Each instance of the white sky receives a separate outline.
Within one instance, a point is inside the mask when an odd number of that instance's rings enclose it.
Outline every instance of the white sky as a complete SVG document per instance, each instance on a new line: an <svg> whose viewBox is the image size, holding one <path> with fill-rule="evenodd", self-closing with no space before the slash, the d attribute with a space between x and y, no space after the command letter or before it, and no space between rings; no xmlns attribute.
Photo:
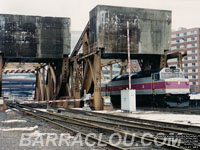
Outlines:
<svg viewBox="0 0 200 150"><path fill-rule="evenodd" d="M71 30L75 30L82 31L86 24L89 19L89 11L94 7L99 4L109 5L122 6L134 7L159 9L172 10L172 29L176 29L179 27L193 28L194 27L200 27L200 0L0 0L0 13L5 14L13 14L32 15L49 16L66 17L70 17L72 22L71 26Z"/></svg>

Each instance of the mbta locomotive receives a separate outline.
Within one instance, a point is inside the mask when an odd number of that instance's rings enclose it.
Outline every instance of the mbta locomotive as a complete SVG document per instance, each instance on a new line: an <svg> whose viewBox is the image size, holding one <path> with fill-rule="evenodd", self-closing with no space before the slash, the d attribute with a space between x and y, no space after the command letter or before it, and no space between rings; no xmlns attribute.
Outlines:
<svg viewBox="0 0 200 150"><path fill-rule="evenodd" d="M132 73L131 76L131 88L136 90L136 105L138 106L142 106L165 107L185 107L189 106L189 95L190 91L189 80L184 77L184 74L180 68L172 67L168 68L164 68L157 70L142 71L137 73ZM110 82L104 84L103 83L101 88L103 97L104 96L109 96L111 97L111 101L114 107L116 108L120 108L121 104L121 100L120 91L128 88L128 74L125 75L120 75L113 78Z"/></svg>

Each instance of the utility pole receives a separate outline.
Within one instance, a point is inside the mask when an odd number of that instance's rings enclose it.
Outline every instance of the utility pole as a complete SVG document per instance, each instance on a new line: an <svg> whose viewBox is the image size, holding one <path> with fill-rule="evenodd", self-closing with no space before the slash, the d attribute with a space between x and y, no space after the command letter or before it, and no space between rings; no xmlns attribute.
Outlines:
<svg viewBox="0 0 200 150"><path fill-rule="evenodd" d="M128 65L129 79L129 89L131 89L131 69L129 68L131 68L130 64L131 66L130 61L130 43L129 30L129 21L127 21L127 42L128 56Z"/></svg>

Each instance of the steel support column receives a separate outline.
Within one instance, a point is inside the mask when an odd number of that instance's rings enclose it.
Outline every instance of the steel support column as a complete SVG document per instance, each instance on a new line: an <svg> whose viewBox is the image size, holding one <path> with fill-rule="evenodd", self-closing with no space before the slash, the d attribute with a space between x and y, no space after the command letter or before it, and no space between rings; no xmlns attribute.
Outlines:
<svg viewBox="0 0 200 150"><path fill-rule="evenodd" d="M183 70L182 61L182 57L183 57L181 53L179 53L178 56L178 67L182 70Z"/></svg>
<svg viewBox="0 0 200 150"><path fill-rule="evenodd" d="M42 72L42 78L43 76L42 82L42 86L44 94L43 96L43 100L45 100L45 93L46 85L45 74L46 70L45 72L45 67L43 67Z"/></svg>
<svg viewBox="0 0 200 150"><path fill-rule="evenodd" d="M113 77L112 71L113 71L112 67L112 63L110 66L110 80L112 80L112 75Z"/></svg>
<svg viewBox="0 0 200 150"><path fill-rule="evenodd" d="M3 63L3 57L1 53L0 56L0 98L2 95L2 77Z"/></svg>
<svg viewBox="0 0 200 150"><path fill-rule="evenodd" d="M94 55L94 66L95 80L96 80L94 84L94 106L95 110L102 110L103 108L103 103L101 93L101 51L98 51L98 53Z"/></svg>
<svg viewBox="0 0 200 150"><path fill-rule="evenodd" d="M80 91L80 79L81 77L79 75L79 71L78 67L77 58L74 63L75 78L75 96L74 94L75 99L80 99L81 98ZM76 100L78 101L75 101L75 108L79 108L80 106L80 101Z"/></svg>
<svg viewBox="0 0 200 150"><path fill-rule="evenodd" d="M160 68L165 68L167 65L167 55L161 55L160 62Z"/></svg>

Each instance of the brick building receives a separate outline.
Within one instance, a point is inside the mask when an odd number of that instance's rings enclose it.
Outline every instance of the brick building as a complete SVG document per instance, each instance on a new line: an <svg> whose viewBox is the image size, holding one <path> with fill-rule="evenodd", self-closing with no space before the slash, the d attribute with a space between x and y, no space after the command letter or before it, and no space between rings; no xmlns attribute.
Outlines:
<svg viewBox="0 0 200 150"><path fill-rule="evenodd" d="M185 77L189 79L192 93L193 92L195 92L199 93L200 91L200 86L199 88L200 82L200 71L199 73L200 67L200 28L193 28L189 29L183 28L178 29L180 30L174 31L172 32L171 39L171 51L177 52L177 51L182 53L186 52L187 54L188 55L184 57L182 61L183 63L183 70L185 73ZM177 59L172 59L168 61L169 66L173 66L177 64Z"/></svg>

